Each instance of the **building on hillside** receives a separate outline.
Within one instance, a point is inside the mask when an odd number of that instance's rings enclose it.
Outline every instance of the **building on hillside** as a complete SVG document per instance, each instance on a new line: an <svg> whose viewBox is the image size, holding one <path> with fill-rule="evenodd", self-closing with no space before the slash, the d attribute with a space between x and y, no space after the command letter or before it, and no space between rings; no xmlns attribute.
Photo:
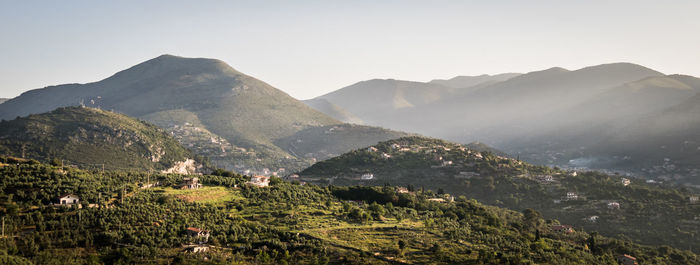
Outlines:
<svg viewBox="0 0 700 265"><path fill-rule="evenodd" d="M593 223L597 222L599 218L599 216L595 215L591 216L590 216L586 218L587 221Z"/></svg>
<svg viewBox="0 0 700 265"><path fill-rule="evenodd" d="M453 161L443 161L441 165L442 166L444 167L449 166L453 164Z"/></svg>
<svg viewBox="0 0 700 265"><path fill-rule="evenodd" d="M386 153L382 153L382 158L387 159L391 158L391 155Z"/></svg>
<svg viewBox="0 0 700 265"><path fill-rule="evenodd" d="M693 203L698 203L700 201L700 197L698 196L689 196L689 202L695 204Z"/></svg>
<svg viewBox="0 0 700 265"><path fill-rule="evenodd" d="M540 182L547 183L555 181L552 175L541 175L536 177Z"/></svg>
<svg viewBox="0 0 700 265"><path fill-rule="evenodd" d="M609 209L614 210L620 209L620 203L618 202L611 202L607 203L608 210Z"/></svg>
<svg viewBox="0 0 700 265"><path fill-rule="evenodd" d="M264 176L255 176L250 178L252 179L246 183L257 187L268 187L270 182L270 177Z"/></svg>
<svg viewBox="0 0 700 265"><path fill-rule="evenodd" d="M405 187L397 187L396 190L397 193L409 193L409 190Z"/></svg>
<svg viewBox="0 0 700 265"><path fill-rule="evenodd" d="M445 203L448 202L443 198L431 198L427 200L433 202Z"/></svg>
<svg viewBox="0 0 700 265"><path fill-rule="evenodd" d="M208 251L209 250L209 246L205 245L190 245L185 247L185 252L192 253L203 253Z"/></svg>
<svg viewBox="0 0 700 265"><path fill-rule="evenodd" d="M623 178L622 177L621 182L623 186L627 186L631 184L631 180L627 178Z"/></svg>
<svg viewBox="0 0 700 265"><path fill-rule="evenodd" d="M202 184L199 183L199 179L196 177L192 177L194 178L184 178L183 181L180 186L181 189L198 189L202 187Z"/></svg>
<svg viewBox="0 0 700 265"><path fill-rule="evenodd" d="M208 242L208 239L210 235L209 231L194 227L188 227L186 230L186 234L189 236L194 238L201 244Z"/></svg>
<svg viewBox="0 0 700 265"><path fill-rule="evenodd" d="M637 260L635 257L625 254L623 255L621 255L616 258L617 262L621 264L622 265L638 265Z"/></svg>
<svg viewBox="0 0 700 265"><path fill-rule="evenodd" d="M76 205L80 203L80 200L78 196L71 194L62 194L62 195L58 197L59 204L62 205L72 205L76 204Z"/></svg>
<svg viewBox="0 0 700 265"><path fill-rule="evenodd" d="M562 233L573 233L574 231L571 225L555 225L551 227L551 229L553 232Z"/></svg>
<svg viewBox="0 0 700 265"><path fill-rule="evenodd" d="M375 147L371 146L372 147L368 147L367 150L369 152L375 152L379 150Z"/></svg>
<svg viewBox="0 0 700 265"><path fill-rule="evenodd" d="M566 197L567 200L577 200L579 198L578 194L577 194L574 192L567 192Z"/></svg>
<svg viewBox="0 0 700 265"><path fill-rule="evenodd" d="M401 145L395 143L391 145L392 150L393 149L397 149L401 148Z"/></svg>
<svg viewBox="0 0 700 265"><path fill-rule="evenodd" d="M570 176L576 177L578 175L576 171L574 171L570 173Z"/></svg>
<svg viewBox="0 0 700 265"><path fill-rule="evenodd" d="M361 176L361 180L370 180L374 179L374 175L371 173L366 173Z"/></svg>

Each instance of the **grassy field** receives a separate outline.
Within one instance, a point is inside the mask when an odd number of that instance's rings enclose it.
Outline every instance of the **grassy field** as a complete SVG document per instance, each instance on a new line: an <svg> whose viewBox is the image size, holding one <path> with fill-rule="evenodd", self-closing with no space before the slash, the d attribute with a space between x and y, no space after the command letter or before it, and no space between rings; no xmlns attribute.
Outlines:
<svg viewBox="0 0 700 265"><path fill-rule="evenodd" d="M169 187L165 188L156 188L155 191L159 190L178 199L188 202L192 202L216 205L222 205L228 202L244 199L238 191L223 187L218 186L216 187L203 187L199 189L177 189Z"/></svg>

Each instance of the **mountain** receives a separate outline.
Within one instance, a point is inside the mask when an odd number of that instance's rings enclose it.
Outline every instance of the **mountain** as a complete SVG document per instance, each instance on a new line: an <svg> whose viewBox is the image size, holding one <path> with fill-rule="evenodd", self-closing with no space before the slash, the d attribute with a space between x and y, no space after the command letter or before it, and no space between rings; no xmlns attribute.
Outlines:
<svg viewBox="0 0 700 265"><path fill-rule="evenodd" d="M355 124L362 124L363 122L362 120L349 112L341 108L341 107L330 102L326 99L320 98L316 98L314 99L304 100L303 102L314 109L322 113L323 113L343 122Z"/></svg>
<svg viewBox="0 0 700 265"><path fill-rule="evenodd" d="M186 58L169 55L164 55L139 64L98 82L83 84L73 84L54 86L29 91L0 105L0 118L9 119L34 113L40 113L64 106L82 105L116 111L137 118L145 120L165 129L198 154L208 158L217 166L242 172L249 170L264 173L266 167L274 170L282 168L301 168L310 165L312 158L296 157L273 143L279 139L290 137L305 129L342 124L343 123L311 108L281 91L259 80L239 72L220 60L201 58ZM376 143L368 141L360 141L353 144L355 148Z"/></svg>
<svg viewBox="0 0 700 265"><path fill-rule="evenodd" d="M40 161L61 160L67 164L72 164L86 168L95 168L111 170L139 171L152 170L164 170L190 163L189 171L194 173L193 155L161 129L152 125L119 114L86 107L67 107L57 109L51 112L31 115L9 121L0 122L0 154L42 160Z"/></svg>
<svg viewBox="0 0 700 265"><path fill-rule="evenodd" d="M700 225L693 221L700 211L700 205L689 200L698 190L681 189L676 186L646 184L641 179L631 179L631 184L625 185L621 176L590 172L564 171L541 166L536 166L514 159L494 155L488 152L479 152L458 144L431 138L415 137L405 137L399 139L382 142L369 148L358 149L334 158L317 163L299 173L300 180L319 184L337 186L368 185L401 185L416 190L429 189L438 193L448 193L456 196L464 195L484 203L520 211L530 208L537 210L546 218L555 218L562 222L610 236L624 236L633 241L646 244L665 244L687 249L700 247L700 242L694 239Z"/></svg>
<svg viewBox="0 0 700 265"><path fill-rule="evenodd" d="M315 98L314 100L324 100L349 112L369 125L376 124L382 124L384 121L392 119L392 114L399 110L427 104L438 100L452 93L454 89L443 85L390 79L372 79L374 80L363 81Z"/></svg>
<svg viewBox="0 0 700 265"><path fill-rule="evenodd" d="M0 98L0 104L1 104L6 101L10 99L6 98Z"/></svg>
<svg viewBox="0 0 700 265"><path fill-rule="evenodd" d="M180 189L185 176L141 173L92 172L0 156L0 203L5 221L3 248L0 258L2 264L66 264L425 264L618 264L616 257L631 254L642 264L697 264L697 254L667 246L644 246L623 238L612 238L586 232L576 225L569 230L557 220L547 219L531 209L520 212L484 205L471 199L426 191L408 191L389 186L323 187L286 182L272 176L266 188L245 184L251 178L219 170L213 175L197 176L202 186L195 189ZM64 193L78 199L81 207L53 205Z"/></svg>
<svg viewBox="0 0 700 265"><path fill-rule="evenodd" d="M449 79L435 79L429 82L430 83L438 84L449 87L454 88L466 88L473 87L479 85L484 86L482 85L492 84L498 82L504 81L517 76L521 74L517 73L502 73L504 74L490 75L485 74L477 76L459 76Z"/></svg>

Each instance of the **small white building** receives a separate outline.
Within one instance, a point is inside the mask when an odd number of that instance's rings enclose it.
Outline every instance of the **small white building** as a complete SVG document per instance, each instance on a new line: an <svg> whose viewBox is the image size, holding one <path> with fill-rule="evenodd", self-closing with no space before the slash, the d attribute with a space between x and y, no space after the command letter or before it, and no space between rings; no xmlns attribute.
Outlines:
<svg viewBox="0 0 700 265"><path fill-rule="evenodd" d="M623 178L622 177L621 182L623 186L627 186L631 184L631 180L627 178Z"/></svg>
<svg viewBox="0 0 700 265"><path fill-rule="evenodd" d="M368 147L367 150L369 152L375 152L379 150L375 147Z"/></svg>
<svg viewBox="0 0 700 265"><path fill-rule="evenodd" d="M71 194L64 194L58 197L59 203L59 204L64 205L70 205L79 204L80 202L80 200L78 196Z"/></svg>
<svg viewBox="0 0 700 265"><path fill-rule="evenodd" d="M264 176L255 176L250 178L252 179L246 183L257 187L268 187L270 182L270 177Z"/></svg>
<svg viewBox="0 0 700 265"><path fill-rule="evenodd" d="M620 209L620 203L618 202L611 202L607 203L608 210L609 209L614 210Z"/></svg>
<svg viewBox="0 0 700 265"><path fill-rule="evenodd" d="M375 176L371 173L366 173L361 176L361 180L372 180L374 177Z"/></svg>
<svg viewBox="0 0 700 265"><path fill-rule="evenodd" d="M391 158L391 155L390 155L386 153L382 153L382 157L385 159Z"/></svg>
<svg viewBox="0 0 700 265"><path fill-rule="evenodd" d="M587 221L593 223L597 222L599 218L599 216L595 215L591 216L590 216L586 218Z"/></svg>
<svg viewBox="0 0 700 265"><path fill-rule="evenodd" d="M199 179L196 177L192 177L194 178L185 178L184 177L183 182L180 187L182 188L180 189L198 189L202 187L202 184L199 183Z"/></svg>
<svg viewBox="0 0 700 265"><path fill-rule="evenodd" d="M576 200L578 199L578 195L574 192L567 192L566 196L567 200Z"/></svg>
<svg viewBox="0 0 700 265"><path fill-rule="evenodd" d="M188 227L186 230L187 235L196 239L199 240L199 244L205 243L207 242L210 235L209 231L194 227Z"/></svg>
<svg viewBox="0 0 700 265"><path fill-rule="evenodd" d="M698 203L700 200L699 196L690 196L689 198L689 202L692 203Z"/></svg>
<svg viewBox="0 0 700 265"><path fill-rule="evenodd" d="M441 165L443 166L443 167L452 165L454 163L451 161L443 161Z"/></svg>

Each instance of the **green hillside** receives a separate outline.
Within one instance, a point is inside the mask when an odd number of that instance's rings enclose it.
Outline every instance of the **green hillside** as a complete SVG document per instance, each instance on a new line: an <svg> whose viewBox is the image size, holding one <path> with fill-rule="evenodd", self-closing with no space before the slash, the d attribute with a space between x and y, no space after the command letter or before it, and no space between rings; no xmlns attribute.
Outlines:
<svg viewBox="0 0 700 265"><path fill-rule="evenodd" d="M275 145L277 140L289 137L309 128L343 124L341 122L319 112L264 82L239 72L220 60L201 58L186 58L169 55L162 55L117 73L110 77L94 83L53 86L29 91L0 105L0 118L7 119L50 111L58 107L81 105L111 110L150 122L173 134L179 134L180 141L187 145L191 144L195 153L208 158L218 167L243 172L247 170L259 172L266 168L276 171L281 168L299 170L311 164L313 158L295 156L282 147ZM342 150L342 152L376 143L361 141L351 144L352 148Z"/></svg>
<svg viewBox="0 0 700 265"><path fill-rule="evenodd" d="M0 154L35 159L43 161L61 161L65 164L89 168L104 168L112 170L163 170L173 167L176 163L195 158L192 154L160 128L116 113L85 107L68 107L58 109L48 113L38 114L12 120L0 122Z"/></svg>
<svg viewBox="0 0 700 265"><path fill-rule="evenodd" d="M66 167L49 166L32 161L0 157L0 214L5 222L4 237L0 237L0 262L23 264L617 264L615 257L624 254L632 255L642 264L697 264L697 255L666 246L652 247L578 231L570 233L556 232L552 230L559 221L543 219L536 211L528 210L521 213L489 206L461 197L452 202L441 203L430 200L446 196L427 192L397 193L394 187L323 187L285 182L273 177L270 187L260 188L244 185L246 177L223 171L199 177L203 187L197 190L183 190L174 188L184 179L182 175L150 175L143 173L89 172ZM56 207L51 205L59 195L66 192L80 197L82 207ZM187 232L189 227L206 229L209 233L208 238L190 236ZM206 247L205 251L197 253L185 252L190 247ZM200 245L192 245L198 241L207 241ZM160 186L148 187L156 181Z"/></svg>
<svg viewBox="0 0 700 265"><path fill-rule="evenodd" d="M378 144L371 148L356 150L326 161L322 161L299 173L301 180L319 184L346 185L381 185L385 183L392 185L410 186L416 189L429 189L457 195L464 195L490 205L495 205L519 211L529 208L537 209L547 218L555 218L565 223L584 228L588 231L599 231L603 235L627 238L638 243L671 245L683 249L700 250L700 243L697 239L700 226L697 221L700 216L700 204L692 204L688 198L699 191L684 188L663 186L658 184L645 184L642 180L632 179L629 186L622 185L622 177L592 172L570 172L532 165L513 159L497 156L487 152L478 152L457 144L435 139L416 137L407 137ZM361 179L364 174L372 174L372 179ZM576 199L567 198L568 192L573 192ZM619 203L619 208L607 203Z"/></svg>

